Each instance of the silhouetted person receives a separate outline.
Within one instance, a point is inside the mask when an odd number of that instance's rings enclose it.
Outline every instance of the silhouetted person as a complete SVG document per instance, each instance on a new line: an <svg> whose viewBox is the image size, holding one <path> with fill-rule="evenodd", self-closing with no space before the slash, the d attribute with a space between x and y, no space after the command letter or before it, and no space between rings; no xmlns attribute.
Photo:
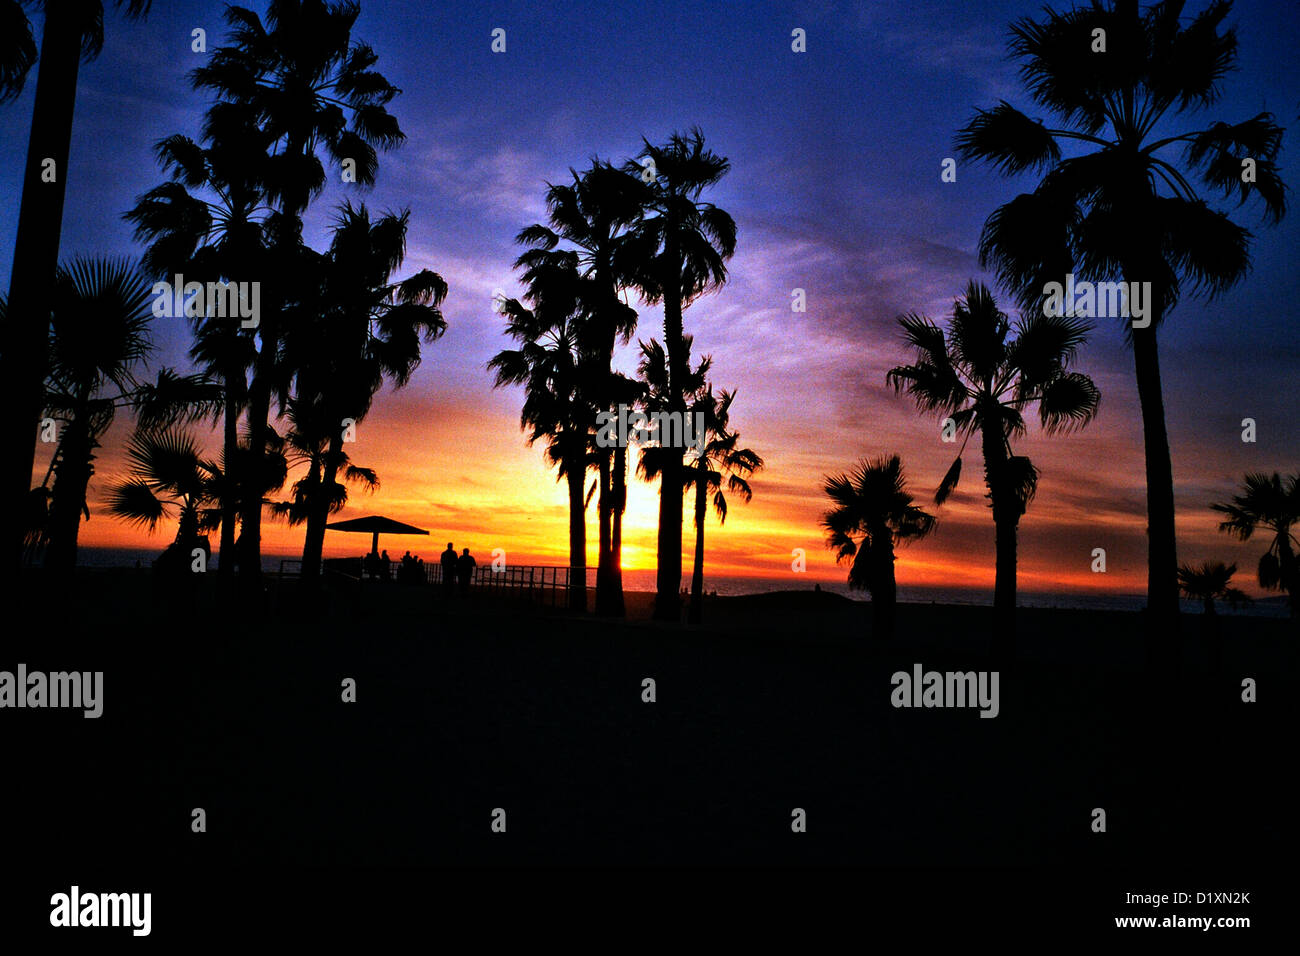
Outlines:
<svg viewBox="0 0 1300 956"><path fill-rule="evenodd" d="M456 580L457 562L457 556L452 542L448 541L447 548L441 555L440 561L442 573L444 595L449 597L454 594Z"/></svg>
<svg viewBox="0 0 1300 956"><path fill-rule="evenodd" d="M466 547L457 561L457 573L460 583L460 592L462 597L468 597L474 569L477 563Z"/></svg>
<svg viewBox="0 0 1300 956"><path fill-rule="evenodd" d="M381 554L379 563L381 576L384 581L390 581L391 564L391 560L385 548Z"/></svg>

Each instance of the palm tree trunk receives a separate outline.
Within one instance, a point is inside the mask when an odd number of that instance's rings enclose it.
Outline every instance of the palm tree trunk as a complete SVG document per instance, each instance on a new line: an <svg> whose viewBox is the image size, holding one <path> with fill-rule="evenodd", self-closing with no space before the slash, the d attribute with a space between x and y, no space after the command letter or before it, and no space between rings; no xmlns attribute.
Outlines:
<svg viewBox="0 0 1300 956"><path fill-rule="evenodd" d="M596 584L595 611L599 615L604 616L610 614L611 568L612 502L611 469L610 454L606 452L600 456L598 464L598 520L599 524L598 561Z"/></svg>
<svg viewBox="0 0 1300 956"><path fill-rule="evenodd" d="M617 447L614 452L611 535L610 584L610 614L619 618L625 615L625 609L621 563L622 523L626 505L626 488L627 450L623 447Z"/></svg>
<svg viewBox="0 0 1300 956"><path fill-rule="evenodd" d="M696 534L689 619L689 623L696 624L702 623L702 604L705 522L707 510L707 486L702 474L696 484L695 517L695 528Z"/></svg>
<svg viewBox="0 0 1300 956"><path fill-rule="evenodd" d="M1289 544L1289 528L1279 539L1279 560L1280 582L1288 597L1290 616L1293 622L1300 624L1300 562Z"/></svg>
<svg viewBox="0 0 1300 956"><path fill-rule="evenodd" d="M44 562L45 569L60 573L68 573L76 566L80 521L85 507L88 484L93 471L93 457L92 440L86 431L84 412L80 409L66 428L62 454L52 491L49 522L49 543Z"/></svg>
<svg viewBox="0 0 1300 956"><path fill-rule="evenodd" d="M323 548L323 543L329 511L330 493L337 479L339 456L341 449L341 435L334 435L331 439L326 453L323 468L319 460L312 462L310 477L315 479L309 501L300 579L301 586L307 590L315 590L319 587Z"/></svg>
<svg viewBox="0 0 1300 956"><path fill-rule="evenodd" d="M585 478L583 456L577 456L568 463L567 471L570 511L569 544L570 549L569 608L575 611L585 611L587 603L586 585L585 520L584 486Z"/></svg>
<svg viewBox="0 0 1300 956"><path fill-rule="evenodd" d="M1175 663L1178 647L1177 631L1179 616L1173 480L1170 448L1165 419L1155 328L1159 317L1158 302L1152 302L1151 327L1133 330L1133 347L1144 434L1148 522L1148 655L1152 665L1159 661L1168 664Z"/></svg>
<svg viewBox="0 0 1300 956"><path fill-rule="evenodd" d="M234 475L232 469L237 468L238 452L238 404L231 391L231 375L226 375L225 380L225 396L223 426L223 446L225 470L225 487L221 503L221 522L218 575L219 580L228 582L232 579L236 562L235 545L235 529L237 518L238 499L235 493L237 486L233 481Z"/></svg>
<svg viewBox="0 0 1300 956"><path fill-rule="evenodd" d="M1010 656L1015 645L1015 624L1018 514L1005 475L1007 463L1005 440L994 423L983 426L981 436L987 484L989 488L995 525L995 570L993 647L998 656Z"/></svg>
<svg viewBox="0 0 1300 956"><path fill-rule="evenodd" d="M1018 521L1014 515L1000 515L995 517L996 565L994 604L994 638L993 645L996 656L1008 658L1014 655L1016 647L1017 556Z"/></svg>
<svg viewBox="0 0 1300 956"><path fill-rule="evenodd" d="M22 567L25 510L18 504L27 501L32 480L38 424L43 409L49 318L45 297L54 280L57 267L82 40L77 25L80 19L66 2L47 2L38 65L37 84L13 257L5 347L0 354L0 403L15 424L9 440L9 456L3 470L10 487L3 510L3 538L9 570L16 574ZM42 182L46 159L53 160L54 181Z"/></svg>
<svg viewBox="0 0 1300 956"><path fill-rule="evenodd" d="M275 344L265 338L258 355L256 372L250 385L247 410L249 438L249 452L245 460L246 467L251 473L240 476L242 488L240 547L240 577L248 589L260 591L261 573L260 536L262 509L262 497L265 468L264 458L268 442L270 399L269 367L274 360Z"/></svg>
<svg viewBox="0 0 1300 956"><path fill-rule="evenodd" d="M877 529L872 538L874 584L872 588L873 636L878 639L888 641L894 637L896 615L897 589L894 564L895 558L892 543L892 534L886 529Z"/></svg>
<svg viewBox="0 0 1300 956"><path fill-rule="evenodd" d="M681 613L680 600L683 496L681 449L670 450L664 455L661 476L657 553L657 583L654 619L662 621L679 621ZM670 411L685 412L683 388L686 375L686 364L680 289L680 263L673 246L665 249L664 259L670 264L664 285L664 336L669 365L669 397Z"/></svg>

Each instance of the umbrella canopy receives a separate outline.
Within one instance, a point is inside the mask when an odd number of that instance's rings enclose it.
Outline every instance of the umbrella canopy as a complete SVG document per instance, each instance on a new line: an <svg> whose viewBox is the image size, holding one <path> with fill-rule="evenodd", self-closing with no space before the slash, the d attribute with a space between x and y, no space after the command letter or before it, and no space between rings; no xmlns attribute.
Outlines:
<svg viewBox="0 0 1300 956"><path fill-rule="evenodd" d="M373 515L326 524L326 529L350 532L372 534L372 553L378 554L378 537L380 533L429 535L428 531L383 516Z"/></svg>

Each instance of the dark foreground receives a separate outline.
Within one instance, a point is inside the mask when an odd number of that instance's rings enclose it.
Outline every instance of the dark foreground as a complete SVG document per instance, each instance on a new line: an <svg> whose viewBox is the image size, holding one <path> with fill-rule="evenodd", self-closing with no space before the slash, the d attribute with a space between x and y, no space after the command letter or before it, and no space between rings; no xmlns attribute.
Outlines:
<svg viewBox="0 0 1300 956"><path fill-rule="evenodd" d="M893 709L890 676L898 670L989 670L987 610L905 605L898 639L889 647L869 637L869 606L809 593L714 600L704 630L600 622L490 600L438 601L423 589L352 594L300 608L288 594L257 620L230 615L206 594L180 600L151 592L138 576L108 576L81 581L79 593L44 598L47 613L8 632L0 670L103 670L104 714L94 721L68 711L2 710L8 843L19 859L58 862L64 888L82 872L110 878L116 868L164 885L172 874L244 872L288 865L826 864L890 868L1031 866L1073 881L1092 871L1150 874L1116 881L1109 894L1179 890L1165 875L1185 870L1228 890L1294 865L1296 641L1290 622L1224 617L1225 659L1218 672L1209 666L1198 618L1188 619L1179 674L1146 674L1138 614L1023 610L1019 661L1000 673L999 716L981 720L976 709ZM1242 703L1242 679L1257 681L1258 702ZM207 833L191 832L193 809L205 810ZM791 832L795 807L806 812L806 833ZM356 703L340 700L346 677L356 681ZM1106 833L1093 832L1094 808L1106 810ZM656 682L656 702L642 701L645 677ZM505 833L491 828L495 809L505 810Z"/></svg>

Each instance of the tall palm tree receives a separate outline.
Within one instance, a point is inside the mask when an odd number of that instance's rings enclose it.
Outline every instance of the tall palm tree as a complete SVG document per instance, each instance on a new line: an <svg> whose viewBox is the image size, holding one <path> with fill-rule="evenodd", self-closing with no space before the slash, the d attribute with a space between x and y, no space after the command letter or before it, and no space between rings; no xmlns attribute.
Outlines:
<svg viewBox="0 0 1300 956"><path fill-rule="evenodd" d="M668 358L670 410L685 413L687 405L684 381L690 376L684 340L683 312L698 296L719 289L727 279L726 263L735 252L736 224L727 212L701 198L705 190L717 184L730 168L729 161L706 148L702 132L696 127L686 134L673 133L661 147L644 140L640 156L624 165L625 171L641 177L646 186L643 215L634 226L627 247L627 261L636 265L633 283L648 304L662 303L664 314L664 344ZM657 552L656 620L679 620L679 590L681 579L683 481L681 455L663 455Z"/></svg>
<svg viewBox="0 0 1300 956"><path fill-rule="evenodd" d="M46 369L49 311L44 298L57 273L76 89L80 62L94 60L103 48L104 4L93 0L48 0L38 5L44 12L35 100L24 175L8 299L10 329L0 360L0 403L20 426L11 440L13 458L5 471L9 492L2 497L11 502L26 501L30 490ZM20 93L33 62L34 46L31 26L19 4L7 0L0 7L0 101ZM21 566L25 528L18 508L0 509L0 536L11 571ZM114 5L134 19L148 14L150 0L120 0ZM47 180L47 161L52 161L54 178Z"/></svg>
<svg viewBox="0 0 1300 956"><path fill-rule="evenodd" d="M822 517L822 524L827 536L827 546L835 551L837 563L852 558L848 579L850 588L867 591L872 595L873 635L887 639L894 634L897 588L894 568L896 548L928 535L936 525L935 517L912 503L914 498L907 490L905 477L899 455L862 461L851 473L825 477L823 489L835 506Z"/></svg>
<svg viewBox="0 0 1300 956"><path fill-rule="evenodd" d="M302 261L301 216L326 182L322 151L338 164L351 163L356 182L369 185L375 181L378 149L398 146L405 138L386 105L400 92L375 69L377 53L351 36L360 8L358 3L320 0L271 0L264 21L253 10L231 6L224 13L231 28L230 43L215 50L207 63L190 74L195 88L211 90L217 97L208 120L228 109L249 110L271 143L266 175L266 193L276 207L269 272L276 280L263 289L264 314L258 328L259 348L248 392L247 419L253 461L259 460L273 432L270 423L271 398L284 378L278 365L283 332L280 311L300 293L292 287ZM241 576L254 586L260 579L260 503L250 501L241 517Z"/></svg>
<svg viewBox="0 0 1300 956"><path fill-rule="evenodd" d="M172 178L142 195L124 217L135 224L135 238L150 243L141 263L150 274L166 279L179 273L195 281L254 281L267 248L266 221L268 217L264 185L268 143L250 110L232 106L209 117L202 145L178 134L162 140L154 147L160 165ZM237 461L238 422L247 400L247 374L256 354L253 330L243 329L238 318L207 314L191 317L195 335L191 356L210 375L222 383L224 401L219 413L223 424L223 460ZM235 537L238 520L237 502L230 496L222 505L219 577L231 581L235 565ZM231 481L224 487L233 492L237 482Z"/></svg>
<svg viewBox="0 0 1300 956"><path fill-rule="evenodd" d="M1026 309L1040 309L1048 282L1064 283L1067 272L1083 280L1151 283L1144 326L1124 325L1124 337L1133 349L1145 444L1147 493L1149 648L1153 656L1172 654L1179 612L1172 470L1161 385L1156 335L1184 289L1216 295L1236 284L1248 272L1250 233L1208 202L1191 181L1241 201L1258 197L1273 223L1284 215L1286 188L1275 165L1283 132L1268 112L1232 124L1220 121L1170 129L1183 117L1214 106L1221 96L1220 82L1238 58L1235 30L1221 27L1231 10L1231 0L1215 0L1190 21L1182 21L1183 2L1161 2L1141 10L1135 0L1098 1L1088 6L1019 20L1012 26L1010 48L1032 101L1056 117L1051 127L1006 103L978 112L957 137L961 156L991 163L1008 175L1042 169L1039 185L997 209L986 221L980 241L981 262L992 266ZM1095 29L1105 30L1106 52L1092 52ZM1243 175L1243 157L1253 160L1254 181Z"/></svg>
<svg viewBox="0 0 1300 956"><path fill-rule="evenodd" d="M1246 474L1242 493L1234 496L1231 502L1211 504L1212 509L1226 516L1219 526L1220 531L1228 533L1242 541L1249 541L1256 531L1262 531L1271 536L1267 550L1258 563L1258 582L1265 589L1282 591L1288 594L1292 620L1300 619L1300 546L1294 529L1300 526L1300 472L1283 478L1276 472L1269 476L1263 473Z"/></svg>
<svg viewBox="0 0 1300 956"><path fill-rule="evenodd" d="M710 491L712 495L712 504L720 525L725 523L728 511L724 488L747 503L752 500L753 493L747 479L764 466L763 459L751 449L739 447L739 432L731 429L729 415L736 392L723 390L716 398L708 388L704 395L692 404L692 413L703 414L705 440L701 449L688 449L684 471L688 488L694 487L695 546L689 617L690 623L700 623L702 619L704 551L704 530Z"/></svg>
<svg viewBox="0 0 1300 956"><path fill-rule="evenodd" d="M626 380L612 369L614 350L619 341L626 344L634 333L637 315L619 294L629 283L623 256L630 226L641 213L644 188L638 179L604 161L594 159L592 167L580 174L571 168L572 183L547 184L548 223L528 226L517 235L517 241L530 247L516 259L516 268L524 268L524 282L529 282L534 269L551 265L558 253L577 252L579 273L584 280L585 328L591 341L585 351L592 399L600 408L616 412L619 403L630 404ZM624 614L621 568L621 523L623 511L615 503L625 501L626 447L609 448L592 448L597 473L599 538L595 612L609 617Z"/></svg>
<svg viewBox="0 0 1300 956"><path fill-rule="evenodd" d="M500 351L489 361L488 368L495 372L495 386L524 385L524 399L520 421L530 444L545 439L547 459L558 467L558 478L566 480L569 500L570 607L577 611L586 609L585 475L588 461L588 449L595 423L595 411L584 388L582 312L579 290L581 282L575 254L559 258L534 274L525 296L535 308L529 309L516 299L508 299L500 306L507 319L506 332L520 347Z"/></svg>
<svg viewBox="0 0 1300 956"><path fill-rule="evenodd" d="M47 414L60 425L57 445L46 480L55 479L49 498L46 567L64 572L75 565L80 521L87 510L86 499L98 442L113 422L118 408L132 408L142 422L152 425L205 415L217 400L216 390L201 376L181 376L169 369L161 369L154 384L136 378L153 347L147 335L152 318L149 307L150 287L145 277L125 260L78 258L62 267L56 277L52 298L46 405Z"/></svg>
<svg viewBox="0 0 1300 956"><path fill-rule="evenodd" d="M180 429L141 429L132 435L127 447L128 475L113 485L108 496L110 514L118 518L142 526L152 534L164 518L175 518L178 524L176 536L160 559L160 567L170 572L188 571L192 565L192 549L199 548L207 555L210 551L205 533L219 526L220 510L214 482L222 474L219 466L203 458L197 441L191 433Z"/></svg>
<svg viewBox="0 0 1300 956"><path fill-rule="evenodd" d="M674 394L666 350L656 339L640 343L641 357L638 367L640 382L639 406L651 421L656 414L672 413ZM662 494L665 471L674 461L683 464L677 470L678 480L686 484L692 477L683 463L684 449L680 447L666 447L652 424L647 430L652 443L641 447L637 469L638 477L650 482L660 480ZM683 340L686 362L687 376L676 383L684 392L689 404L688 411L705 413L705 401L711 397L707 380L712 364L712 357L705 355L694 369L690 364L690 352L694 337L685 333Z"/></svg>
<svg viewBox="0 0 1300 956"><path fill-rule="evenodd" d="M979 435L996 534L995 629L1001 653L1010 653L1014 644L1018 524L1036 491L1039 472L1027 457L1015 455L1010 441L1026 432L1024 412L1036 403L1042 427L1049 436L1083 427L1096 416L1100 392L1088 375L1068 370L1089 328L1079 319L1033 313L1013 325L985 285L971 281L955 304L946 332L928 318L914 313L899 318L906 344L916 351L914 364L894 367L886 375L887 382L912 396L920 410L950 416L963 439L956 458L943 479L934 500L941 505L958 486L966 444L973 435Z"/></svg>
<svg viewBox="0 0 1300 956"><path fill-rule="evenodd" d="M447 293L446 281L430 270L421 270L397 282L391 275L404 262L409 211L372 218L366 206L345 202L338 212L330 248L319 264L317 292L300 303L305 313L288 324L285 337L286 354L295 372L295 399L299 406L298 433L323 447L318 483L303 485L318 492L305 501L307 530L303 553L302 582L310 589L318 580L327 519L346 499L346 489L336 480L349 466L344 448L345 420L359 425L370 411L375 395L386 382L402 389L421 362L421 344L436 341L448 328L439 308Z"/></svg>

